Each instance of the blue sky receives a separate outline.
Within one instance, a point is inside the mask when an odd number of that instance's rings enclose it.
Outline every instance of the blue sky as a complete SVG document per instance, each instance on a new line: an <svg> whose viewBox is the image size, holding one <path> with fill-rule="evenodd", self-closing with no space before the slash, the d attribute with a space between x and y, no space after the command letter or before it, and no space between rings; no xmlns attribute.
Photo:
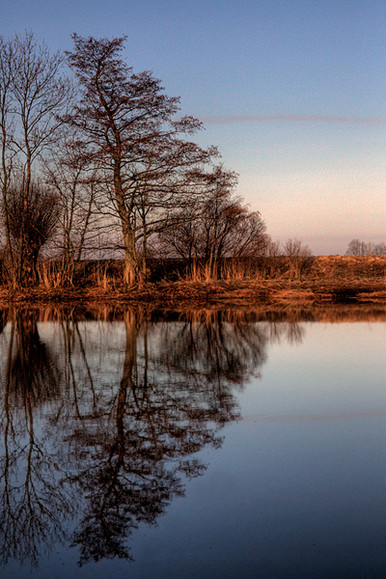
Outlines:
<svg viewBox="0 0 386 579"><path fill-rule="evenodd" d="M151 70L162 80L168 94L181 97L183 111L203 119L206 129L196 138L201 144L218 144L225 165L239 173L239 192L253 208L260 210L274 239L300 238L309 244L314 253L344 253L349 241L356 237L368 241L384 241L386 235L386 2L376 0L222 0L170 0L52 1L2 0L0 33L6 37L28 29L54 49L71 48L71 33L107 37L127 35L126 59L137 70Z"/></svg>

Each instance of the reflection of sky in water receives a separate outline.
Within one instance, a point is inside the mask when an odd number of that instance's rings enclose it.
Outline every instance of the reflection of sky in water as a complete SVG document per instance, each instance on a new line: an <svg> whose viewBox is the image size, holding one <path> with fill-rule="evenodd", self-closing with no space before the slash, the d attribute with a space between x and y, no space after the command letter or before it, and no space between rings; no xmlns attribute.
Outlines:
<svg viewBox="0 0 386 579"><path fill-rule="evenodd" d="M5 578L38 577L112 577L116 575L135 577L365 577L383 577L386 566L386 447L386 398L384 350L386 327L384 323L327 323L301 322L297 324L257 322L251 344L266 351L258 357L262 364L247 372L241 367L245 382L242 388L234 381L233 392L241 409L242 420L225 425L221 431L224 441L220 449L205 444L196 455L208 468L204 475L185 481L185 497L175 496L153 527L143 524L130 537L130 551L136 561L131 563L117 559L76 567L77 549L58 546L42 558L39 570L19 569L13 562L1 576ZM88 414L94 402L88 386L89 371L93 377L99 409L112 409L126 356L126 328L124 323L80 322L77 329L82 339L74 342L73 369L78 381L79 399ZM215 366L193 355L194 341L181 349L183 323L148 325L147 341L150 377L161 382L160 393L173 380L184 389L184 370L197 362L200 380L192 383L192 397L206 375L209 380ZM56 460L65 472L67 456L61 449L61 436L65 441L76 421L62 410L61 435L52 436L54 423L36 423L36 436L43 442L53 465ZM39 322L39 337L57 357L64 354L64 330L57 324ZM138 370L143 371L145 335L142 327L137 338ZM0 337L2 377L5 367L5 345L10 333L8 327ZM99 424L108 437L114 430L114 421L103 415ZM55 403L48 400L37 410L36 417L52 414ZM70 467L74 472L86 466L80 452ZM170 356L177 352L189 358L188 362L176 359L173 377ZM74 506L82 508L81 496L73 496ZM78 527L73 518L67 530L71 534ZM237 351L228 344L227 353L232 358ZM51 468L48 472L59 478L62 472ZM82 347L87 356L88 371L82 357ZM212 343L205 356L214 355ZM87 435L95 433L91 423ZM251 358L253 350L245 350Z"/></svg>
<svg viewBox="0 0 386 579"><path fill-rule="evenodd" d="M301 343L291 344L283 340L270 346L267 363L263 368L263 380L254 381L240 398L243 414L247 417L280 419L280 417L297 418L334 416L373 412L377 413L386 412L386 396L384 356L386 340L386 325L382 323L349 323L331 324L305 323L301 324L305 331L305 338Z"/></svg>
<svg viewBox="0 0 386 579"><path fill-rule="evenodd" d="M244 420L226 427L224 443L219 453L208 450L203 453L210 464L207 474L189 484L185 501L175 501L157 530L140 529L134 547L140 554L135 577L145 576L153 571L145 556L151 552L154 560L160 561L159 577L167 577L167 562L173 561L172 577L198 576L211 577L384 577L386 566L386 447L386 387L384 377L385 324L307 324L303 342L293 345L284 341L269 348L267 363L263 367L261 380L252 380L239 396Z"/></svg>

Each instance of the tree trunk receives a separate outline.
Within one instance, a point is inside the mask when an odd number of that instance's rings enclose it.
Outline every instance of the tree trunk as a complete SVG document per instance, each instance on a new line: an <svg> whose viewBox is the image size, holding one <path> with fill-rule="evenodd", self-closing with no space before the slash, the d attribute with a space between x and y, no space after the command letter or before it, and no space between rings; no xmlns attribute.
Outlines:
<svg viewBox="0 0 386 579"><path fill-rule="evenodd" d="M139 281L141 277L141 271L140 266L136 252L135 245L135 232L127 227L124 230L125 258L124 269L124 283L128 285L132 285Z"/></svg>

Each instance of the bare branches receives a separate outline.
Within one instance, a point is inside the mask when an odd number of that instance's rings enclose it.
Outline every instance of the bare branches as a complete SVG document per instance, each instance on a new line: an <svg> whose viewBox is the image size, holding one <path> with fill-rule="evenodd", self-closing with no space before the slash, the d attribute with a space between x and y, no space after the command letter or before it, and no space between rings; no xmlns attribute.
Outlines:
<svg viewBox="0 0 386 579"><path fill-rule="evenodd" d="M300 240L296 238L293 239L289 239L285 242L283 246L284 254L285 255L291 258L302 257L307 257L311 256L311 249Z"/></svg>
<svg viewBox="0 0 386 579"><path fill-rule="evenodd" d="M174 117L179 110L179 98L170 97L165 94L160 82L147 71L137 74L120 58L125 38L105 39L83 38L74 34L74 50L67 53L68 62L75 72L79 82L81 98L71 115L66 116L67 122L78 129L83 136L83 143L91 161L99 160L108 182L107 211L112 212L119 220L125 253L125 273L127 282L142 281L146 267L145 263L148 237L163 228L170 220L170 214L185 203L188 195L192 195L192 168L208 162L215 153L214 149L204 150L194 143L185 141L185 135L191 135L201 128L201 123L192 117L186 116L179 120ZM137 242L142 239L142 265L138 254Z"/></svg>
<svg viewBox="0 0 386 579"><path fill-rule="evenodd" d="M165 247L191 263L193 259L201 261L205 266L207 275L217 278L219 265L224 258L256 257L264 252L267 240L265 233L265 225L259 213L250 211L235 194L235 189L237 185L237 176L234 172L225 170L221 165L213 168L210 172L199 175L201 190L201 197L195 205L190 204L190 210L180 212L179 219L175 219L174 226L161 234L161 241Z"/></svg>
<svg viewBox="0 0 386 579"><path fill-rule="evenodd" d="M55 211L60 224L55 241L70 281L75 261L91 251L94 257L101 254L95 242L103 239L103 250L125 253L125 283L143 283L147 274L147 259L153 250L152 241L162 237L163 246L194 259L204 259L215 276L219 259L260 255L267 243L264 223L259 213L250 211L235 193L237 178L235 173L213 164L220 155L215 147L203 148L189 138L202 128L202 123L191 115L180 116L180 98L166 95L160 81L148 71L137 73L122 57L126 37L97 39L73 34L74 48L65 55L50 54L45 44L36 42L31 32L7 41L0 40L0 124L2 207L8 253L16 284L23 284L24 269L34 269L35 255L29 244L39 249L45 244L44 235L36 244L28 223L33 202L47 204L48 196L56 199ZM70 82L61 72L65 57L76 78L76 98ZM38 202L33 184L44 177L48 186L40 189ZM54 198L46 189L55 191Z"/></svg>
<svg viewBox="0 0 386 579"><path fill-rule="evenodd" d="M47 217L47 194L41 195L33 185L33 168L38 175L44 151L57 140L60 126L64 123L59 117L70 103L71 87L69 80L62 75L63 56L58 53L51 55L45 44L37 42L32 33L26 32L23 36L16 35L13 40L5 41L0 39L0 138L2 158L1 171L2 193L2 210L6 233L7 248L15 283L23 284L24 271L34 270L36 248L42 246L46 240L50 226L44 221ZM41 211L44 204L44 211L38 218L43 220L39 226L39 233L30 233L38 224L28 221L34 217L34 211ZM34 238L33 247L28 246ZM17 229L19 238L14 237ZM35 201L38 206L33 208Z"/></svg>
<svg viewBox="0 0 386 579"><path fill-rule="evenodd" d="M8 192L8 219L11 244L18 256L23 255L23 273L25 280L35 281L37 260L41 247L49 240L53 233L59 217L58 198L49 190L42 188L41 184L31 182L29 189L29 203L25 205L25 190L21 185L13 187ZM20 247L21 242L25 245Z"/></svg>
<svg viewBox="0 0 386 579"><path fill-rule="evenodd" d="M354 239L349 242L346 255L386 255L386 242L381 242L377 244L370 242L367 243L359 240L360 239Z"/></svg>

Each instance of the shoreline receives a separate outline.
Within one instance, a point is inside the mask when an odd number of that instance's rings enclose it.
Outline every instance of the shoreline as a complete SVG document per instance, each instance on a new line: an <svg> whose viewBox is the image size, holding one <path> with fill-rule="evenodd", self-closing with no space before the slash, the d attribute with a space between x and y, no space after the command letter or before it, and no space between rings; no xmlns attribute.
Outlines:
<svg viewBox="0 0 386 579"><path fill-rule="evenodd" d="M102 304L148 304L155 307L170 306L224 305L228 306L269 305L277 305L284 304L291 305L340 303L345 304L349 303L386 304L386 286L383 280L309 280L236 280L201 282L195 281L184 281L149 283L142 286L127 287L105 284L105 287L96 286L57 288L45 288L40 286L18 290L0 288L0 308L24 304L36 305L97 303Z"/></svg>

